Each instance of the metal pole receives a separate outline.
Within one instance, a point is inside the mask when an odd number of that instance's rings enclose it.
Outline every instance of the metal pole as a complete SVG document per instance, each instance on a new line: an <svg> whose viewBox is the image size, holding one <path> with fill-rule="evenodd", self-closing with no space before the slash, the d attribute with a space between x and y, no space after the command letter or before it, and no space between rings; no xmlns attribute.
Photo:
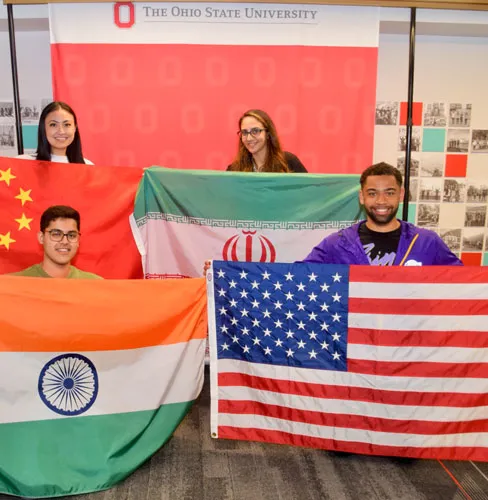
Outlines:
<svg viewBox="0 0 488 500"><path fill-rule="evenodd" d="M405 163L405 172L404 181L405 193L403 205L403 212L402 217L404 221L408 219L409 194L410 176L411 152L412 126L414 82L415 50L416 16L416 8L410 8L410 28L409 51L408 87L407 117L406 136Z"/></svg>
<svg viewBox="0 0 488 500"><path fill-rule="evenodd" d="M16 125L17 147L19 155L24 153L22 130L20 103L19 92L18 77L16 53L15 32L13 10L13 4L7 4L9 38L10 46L11 67L13 84L14 106Z"/></svg>

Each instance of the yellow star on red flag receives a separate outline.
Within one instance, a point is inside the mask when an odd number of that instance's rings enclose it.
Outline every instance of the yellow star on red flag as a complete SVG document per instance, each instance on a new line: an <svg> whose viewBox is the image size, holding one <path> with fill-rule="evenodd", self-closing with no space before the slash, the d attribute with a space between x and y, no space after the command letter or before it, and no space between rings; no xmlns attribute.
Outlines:
<svg viewBox="0 0 488 500"><path fill-rule="evenodd" d="M18 231L19 229L19 231L25 228L31 231L30 224L32 222L33 218L27 218L25 214L23 212L21 218L15 220L19 225Z"/></svg>
<svg viewBox="0 0 488 500"><path fill-rule="evenodd" d="M9 247L11 243L15 243L16 241L17 240L12 239L10 235L10 232L8 232L4 235L0 234L0 246L5 246L8 251L9 249Z"/></svg>
<svg viewBox="0 0 488 500"><path fill-rule="evenodd" d="M10 182L11 180L17 178L11 172L11 168L9 168L5 170L0 170L0 182L4 182L8 185L6 186L10 186Z"/></svg>
<svg viewBox="0 0 488 500"><path fill-rule="evenodd" d="M17 199L21 200L22 206L28 201L33 201L31 197L30 198L31 189L27 190L23 190L21 187L19 193L16 197L15 195L15 199Z"/></svg>

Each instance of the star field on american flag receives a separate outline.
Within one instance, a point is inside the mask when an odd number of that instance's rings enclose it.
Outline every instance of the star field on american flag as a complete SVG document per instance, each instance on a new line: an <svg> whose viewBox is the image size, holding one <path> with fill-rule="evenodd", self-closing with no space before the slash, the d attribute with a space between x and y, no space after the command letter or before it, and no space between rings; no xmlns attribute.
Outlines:
<svg viewBox="0 0 488 500"><path fill-rule="evenodd" d="M347 341L348 321L347 316L349 267L339 265L235 263L222 261L213 261L213 275L207 275L207 279L214 279L215 316L217 335L217 347L218 357L298 367L345 371L347 367Z"/></svg>

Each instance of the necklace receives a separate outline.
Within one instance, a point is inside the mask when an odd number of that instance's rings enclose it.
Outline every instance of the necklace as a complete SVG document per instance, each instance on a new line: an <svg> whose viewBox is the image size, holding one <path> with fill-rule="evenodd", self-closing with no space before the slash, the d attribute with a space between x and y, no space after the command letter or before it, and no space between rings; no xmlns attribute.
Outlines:
<svg viewBox="0 0 488 500"><path fill-rule="evenodd" d="M258 166L255 161L253 157L252 161L253 169L254 172L258 172L262 171L262 169L263 165L260 166L262 167L258 167Z"/></svg>

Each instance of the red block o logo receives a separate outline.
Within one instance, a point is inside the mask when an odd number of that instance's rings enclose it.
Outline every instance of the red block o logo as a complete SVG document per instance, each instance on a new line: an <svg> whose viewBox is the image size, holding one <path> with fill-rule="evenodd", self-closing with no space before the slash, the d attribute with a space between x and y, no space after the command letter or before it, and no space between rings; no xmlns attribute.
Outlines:
<svg viewBox="0 0 488 500"><path fill-rule="evenodd" d="M132 2L118 2L114 4L114 21L116 25L120 28L129 28L133 26L135 22L135 13L134 6ZM122 17L126 18L128 13L128 20L122 21L121 19Z"/></svg>

